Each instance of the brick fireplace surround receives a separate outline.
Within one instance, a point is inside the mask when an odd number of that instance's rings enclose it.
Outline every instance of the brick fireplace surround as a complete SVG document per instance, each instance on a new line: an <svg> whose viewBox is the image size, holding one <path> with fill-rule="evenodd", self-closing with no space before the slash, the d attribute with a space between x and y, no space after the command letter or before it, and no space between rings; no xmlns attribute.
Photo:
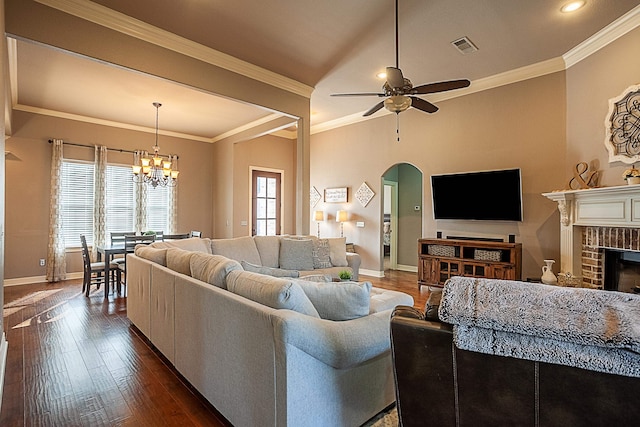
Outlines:
<svg viewBox="0 0 640 427"><path fill-rule="evenodd" d="M583 284L586 286L601 288L604 286L604 267L605 249L614 249L640 252L640 228L606 227L584 227L582 235L582 257L581 255Z"/></svg>
<svg viewBox="0 0 640 427"><path fill-rule="evenodd" d="M542 194L546 197L558 203L560 215L561 251L560 271L583 276L583 286L601 288L604 284L604 265L605 249L614 249L640 252L640 185L628 185L624 186L596 188L592 189L560 191Z"/></svg>

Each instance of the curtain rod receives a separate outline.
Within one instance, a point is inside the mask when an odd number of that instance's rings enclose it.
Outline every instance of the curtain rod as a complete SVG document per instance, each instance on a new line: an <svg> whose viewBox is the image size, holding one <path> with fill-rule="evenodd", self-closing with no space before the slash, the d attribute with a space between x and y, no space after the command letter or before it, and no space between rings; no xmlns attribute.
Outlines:
<svg viewBox="0 0 640 427"><path fill-rule="evenodd" d="M87 148L95 148L95 146L93 145L74 143L63 141L63 144L67 145L80 147ZM108 151L113 151L123 153L128 153L135 154L135 151L132 150L120 149L106 147ZM169 155L164 155L160 154L160 157L164 157L169 158ZM53 143L53 139L49 139L48 141L50 144ZM179 160L179 158L176 154L175 158Z"/></svg>

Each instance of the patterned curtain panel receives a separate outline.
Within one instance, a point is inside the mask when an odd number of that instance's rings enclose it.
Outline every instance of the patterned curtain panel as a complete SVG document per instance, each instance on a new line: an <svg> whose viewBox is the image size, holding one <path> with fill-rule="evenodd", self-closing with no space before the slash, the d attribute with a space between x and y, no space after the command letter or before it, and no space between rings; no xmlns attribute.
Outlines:
<svg viewBox="0 0 640 427"><path fill-rule="evenodd" d="M106 240L106 185L107 155L107 147L103 146L95 146L94 157L94 196L93 219L93 229L94 241L92 249L92 259L96 259L97 253L97 247L105 244Z"/></svg>
<svg viewBox="0 0 640 427"><path fill-rule="evenodd" d="M178 185L169 188L169 209L168 213L169 219L169 227L170 231L169 234L173 234L177 233L177 211L178 189ZM178 155L170 156L172 163L172 170L179 170L177 165L178 161Z"/></svg>
<svg viewBox="0 0 640 427"><path fill-rule="evenodd" d="M141 234L145 232L147 227L147 185L142 181L135 184L135 231ZM138 150L134 154L134 164L140 164L140 159L143 157L147 157L147 152Z"/></svg>
<svg viewBox="0 0 640 427"><path fill-rule="evenodd" d="M63 155L63 140L55 139L52 144L51 178L50 185L51 191L49 224L46 280L49 282L56 282L66 279L66 268L65 245L64 236L62 231L63 219L61 205L61 182Z"/></svg>

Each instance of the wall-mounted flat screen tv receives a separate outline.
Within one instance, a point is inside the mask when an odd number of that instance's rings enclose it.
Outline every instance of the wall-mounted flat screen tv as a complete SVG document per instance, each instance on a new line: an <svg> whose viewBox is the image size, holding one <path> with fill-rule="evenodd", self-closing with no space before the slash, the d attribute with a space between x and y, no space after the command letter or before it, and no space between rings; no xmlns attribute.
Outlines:
<svg viewBox="0 0 640 427"><path fill-rule="evenodd" d="M437 175L431 177L434 219L517 221L522 221L522 205L521 176L520 169L508 169L506 170L499 170Z"/></svg>

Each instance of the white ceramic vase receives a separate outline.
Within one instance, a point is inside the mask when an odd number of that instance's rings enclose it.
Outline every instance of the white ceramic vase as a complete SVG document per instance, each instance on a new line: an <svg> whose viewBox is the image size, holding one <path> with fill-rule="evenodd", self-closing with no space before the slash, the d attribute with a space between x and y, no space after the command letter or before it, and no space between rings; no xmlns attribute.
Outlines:
<svg viewBox="0 0 640 427"><path fill-rule="evenodd" d="M552 267L555 262L554 260L545 260L543 261L547 264L543 266L542 265L542 270L543 274L541 279L542 283L550 285L556 285L557 283L557 277L553 274Z"/></svg>

